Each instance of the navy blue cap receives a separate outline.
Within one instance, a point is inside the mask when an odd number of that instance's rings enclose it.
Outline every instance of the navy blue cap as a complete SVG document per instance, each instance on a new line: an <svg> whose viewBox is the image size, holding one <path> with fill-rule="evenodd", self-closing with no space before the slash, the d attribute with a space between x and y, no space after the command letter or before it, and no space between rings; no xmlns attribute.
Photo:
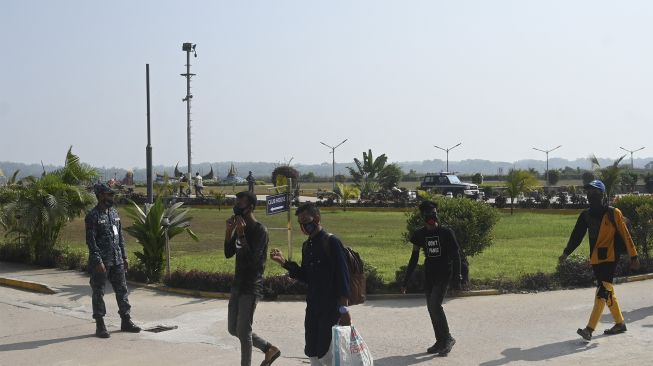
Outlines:
<svg viewBox="0 0 653 366"><path fill-rule="evenodd" d="M596 188L602 191L603 192L605 192L606 189L604 183L600 180L593 180L584 186L585 189L592 188Z"/></svg>
<svg viewBox="0 0 653 366"><path fill-rule="evenodd" d="M98 195L104 193L116 193L105 183L98 183L94 185L94 189L95 195Z"/></svg>

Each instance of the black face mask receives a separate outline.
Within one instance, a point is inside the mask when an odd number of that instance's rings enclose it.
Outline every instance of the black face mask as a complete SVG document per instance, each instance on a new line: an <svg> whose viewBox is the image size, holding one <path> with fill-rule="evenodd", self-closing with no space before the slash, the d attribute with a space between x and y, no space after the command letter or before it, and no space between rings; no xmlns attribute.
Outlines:
<svg viewBox="0 0 653 366"><path fill-rule="evenodd" d="M242 216L247 213L247 208L241 208L241 207L237 205L233 207L233 209L234 215L238 216Z"/></svg>
<svg viewBox="0 0 653 366"><path fill-rule="evenodd" d="M603 206L603 194L599 192L591 192L587 194L587 198L589 203L591 207L598 207Z"/></svg>
<svg viewBox="0 0 653 366"><path fill-rule="evenodd" d="M300 227L302 232L306 235L310 235L314 233L317 228L317 225L313 222L308 222L310 223L301 224L300 222Z"/></svg>

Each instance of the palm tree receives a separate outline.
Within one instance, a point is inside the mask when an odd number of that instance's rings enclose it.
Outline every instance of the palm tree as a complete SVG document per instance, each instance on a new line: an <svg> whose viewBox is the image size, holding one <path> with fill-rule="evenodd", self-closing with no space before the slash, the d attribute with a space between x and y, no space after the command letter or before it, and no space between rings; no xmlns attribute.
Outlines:
<svg viewBox="0 0 653 366"><path fill-rule="evenodd" d="M528 192L534 189L538 185L538 181L536 177L531 173L529 171L516 169L511 170L506 179L506 191L511 199L511 216L513 213L513 207L514 199L519 193Z"/></svg>
<svg viewBox="0 0 653 366"><path fill-rule="evenodd" d="M383 154L374 159L370 148L367 153L363 151L363 160L361 161L355 157L354 161L356 165L356 169L349 167L347 167L356 185L361 191L361 193L367 194L376 191L378 187L377 176L384 170L387 160L387 156Z"/></svg>
<svg viewBox="0 0 653 366"><path fill-rule="evenodd" d="M43 174L40 178L28 177L16 181L17 171L13 176L10 184L0 190L0 221L7 232L25 236L32 260L39 264L51 265L53 261L53 250L61 231L69 221L80 216L87 210L95 204L95 197L79 183L88 182L98 174L92 169L84 166L79 162L79 158L69 149L66 158L65 166L57 171Z"/></svg>
<svg viewBox="0 0 653 366"><path fill-rule="evenodd" d="M620 179L620 175L623 168L620 167L619 164L625 157L626 155L621 156L621 157L614 161L614 163L608 167L602 168L598 160L595 155L591 155L589 158L596 176L603 182L606 188L606 194L609 200L613 197L615 189Z"/></svg>
<svg viewBox="0 0 653 366"><path fill-rule="evenodd" d="M337 191L335 192L339 197L343 206L343 211L346 211L348 200L354 199L358 199L361 193L360 189L352 185L346 185L341 183L337 183Z"/></svg>
<svg viewBox="0 0 653 366"><path fill-rule="evenodd" d="M155 282L160 280L165 260L165 239L166 229L162 223L164 217L168 218L167 232L169 240L185 231L193 240L198 241L198 237L190 228L190 224L192 217L187 215L189 210L181 210L182 202L175 203L171 206L166 208L162 202L161 198L159 198L151 205L145 205L144 211L135 203L131 200L131 206L126 207L127 214L135 222L124 230L138 241L142 247L142 252L136 252L134 253L144 268L148 281Z"/></svg>

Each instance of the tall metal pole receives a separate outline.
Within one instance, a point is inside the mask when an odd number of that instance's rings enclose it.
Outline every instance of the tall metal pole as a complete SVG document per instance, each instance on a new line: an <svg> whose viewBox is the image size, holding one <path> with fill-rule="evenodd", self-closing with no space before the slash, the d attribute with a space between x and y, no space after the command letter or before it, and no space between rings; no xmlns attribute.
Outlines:
<svg viewBox="0 0 653 366"><path fill-rule="evenodd" d="M170 265L170 258L171 260L170 252L169 237L168 230L170 225L169 218L165 216L161 218L161 226L162 226L164 230L165 240L165 247L167 259L166 264L166 277L169 277L171 272Z"/></svg>
<svg viewBox="0 0 653 366"><path fill-rule="evenodd" d="M191 153L191 100L193 97L190 91L190 87L191 77L196 75L191 73L190 72L190 53L194 52L196 58L197 56L195 49L196 45L191 43L183 43L182 50L186 52L186 73L180 75L186 77L187 90L186 97L181 100L185 101L187 105L187 145L188 163L187 172L188 190L190 193L191 180L192 176L191 174L192 170Z"/></svg>
<svg viewBox="0 0 653 366"><path fill-rule="evenodd" d="M448 155L449 157L449 151L455 148L456 147L461 145L461 142L447 149L434 145L434 147L435 147L446 152L446 171L449 172L448 162L449 160Z"/></svg>
<svg viewBox="0 0 653 366"><path fill-rule="evenodd" d="M291 220L292 220L291 212L290 208L292 207L292 178L288 178L287 189L287 202L288 206L287 217L287 228L288 250L288 260L292 260L292 224Z"/></svg>
<svg viewBox="0 0 653 366"><path fill-rule="evenodd" d="M634 150L629 150L622 147L619 148L630 153L631 167L631 169L634 169L633 153L641 150L645 148L646 147L642 147L638 149Z"/></svg>
<svg viewBox="0 0 653 366"><path fill-rule="evenodd" d="M151 145L150 122L150 95L149 72L149 64L146 64L146 83L147 117L147 135L146 158L147 190L147 202L151 204L153 201L153 183L152 160L152 149Z"/></svg>
<svg viewBox="0 0 653 366"><path fill-rule="evenodd" d="M346 139L337 145L333 147L323 142L319 142L322 144L327 147L331 149L332 157L332 178L333 182L332 191L335 191L336 184L335 179L335 149L346 142L349 139Z"/></svg>
<svg viewBox="0 0 653 366"><path fill-rule="evenodd" d="M545 150L533 147L533 149L538 151L543 152L546 154L546 164L545 179L545 183L547 186L549 182L548 180L549 160L549 153L561 147L563 145L558 145L557 147L547 150Z"/></svg>

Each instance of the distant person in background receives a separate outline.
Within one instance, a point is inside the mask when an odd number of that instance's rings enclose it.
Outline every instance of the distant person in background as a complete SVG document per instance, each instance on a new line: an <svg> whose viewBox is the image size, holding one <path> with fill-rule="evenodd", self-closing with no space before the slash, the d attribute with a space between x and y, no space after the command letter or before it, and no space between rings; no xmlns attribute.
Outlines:
<svg viewBox="0 0 653 366"><path fill-rule="evenodd" d="M196 172L195 181L195 190L196 196L198 196L205 197L203 193L203 179L199 172Z"/></svg>
<svg viewBox="0 0 653 366"><path fill-rule="evenodd" d="M125 272L128 268L127 254L121 228L121 222L117 210L113 208L114 198L114 191L106 184L95 184L94 189L98 203L85 217L86 242L89 250L89 269L91 273L90 283L92 290L92 301L93 317L96 322L96 336L102 338L110 338L104 322L106 311L105 304L103 299L105 286L107 279L111 282L118 305L122 331L137 333L142 330L131 321L130 312L131 307L128 300L128 292L126 281Z"/></svg>
<svg viewBox="0 0 653 366"><path fill-rule="evenodd" d="M249 171L249 173L247 177L246 176L246 180L248 183L248 188L249 192L254 192L255 179L252 173L252 171Z"/></svg>
<svg viewBox="0 0 653 366"><path fill-rule="evenodd" d="M586 327L577 329L577 334L587 341L591 340L593 332L596 328L605 306L607 304L615 322L614 326L603 332L609 335L623 333L627 328L615 294L613 280L619 256L623 251L627 251L631 260L630 265L631 269L639 269L639 262L636 249L624 220L624 216L619 209L607 205L607 197L605 197L605 184L599 180L594 180L584 186L585 187L590 208L582 211L578 218L567 245L559 259L561 263L581 244L586 232L589 236L590 254L590 260L597 284L597 289L593 308Z"/></svg>
<svg viewBox="0 0 653 366"><path fill-rule="evenodd" d="M188 180L184 174L182 174L179 178L179 197L183 197L185 194L185 190Z"/></svg>

